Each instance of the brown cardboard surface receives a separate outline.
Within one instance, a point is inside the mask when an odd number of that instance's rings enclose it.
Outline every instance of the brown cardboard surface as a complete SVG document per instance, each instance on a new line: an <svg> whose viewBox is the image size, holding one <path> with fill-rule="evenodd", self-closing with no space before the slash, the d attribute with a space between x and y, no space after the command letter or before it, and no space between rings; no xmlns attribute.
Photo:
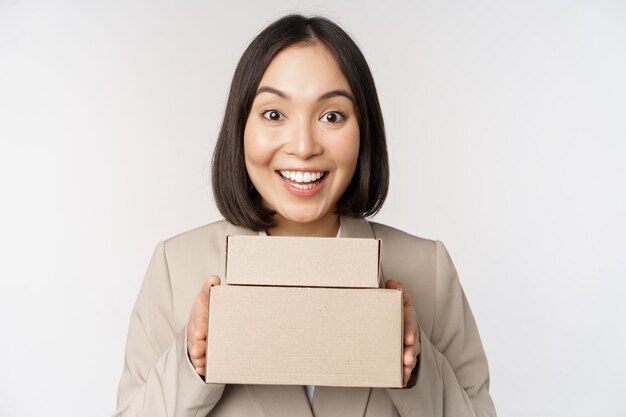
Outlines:
<svg viewBox="0 0 626 417"><path fill-rule="evenodd" d="M379 287L379 263L380 241L375 239L291 237L228 236L227 240L226 261L226 282L230 285L314 286L321 287L374 288Z"/></svg>
<svg viewBox="0 0 626 417"><path fill-rule="evenodd" d="M402 387L402 295L400 290L284 287L217 286L210 289L206 379L206 383L229 383L387 387Z"/></svg>

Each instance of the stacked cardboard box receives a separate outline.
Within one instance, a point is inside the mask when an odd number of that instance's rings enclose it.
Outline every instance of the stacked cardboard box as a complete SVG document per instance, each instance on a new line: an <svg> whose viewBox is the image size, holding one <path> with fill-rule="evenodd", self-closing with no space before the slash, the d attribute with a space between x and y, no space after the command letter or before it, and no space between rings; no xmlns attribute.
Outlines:
<svg viewBox="0 0 626 417"><path fill-rule="evenodd" d="M210 289L207 347L206 383L226 383L387 387L402 387L402 295L400 291L380 288L380 241L372 239L356 239L228 236L226 246L225 284Z"/></svg>

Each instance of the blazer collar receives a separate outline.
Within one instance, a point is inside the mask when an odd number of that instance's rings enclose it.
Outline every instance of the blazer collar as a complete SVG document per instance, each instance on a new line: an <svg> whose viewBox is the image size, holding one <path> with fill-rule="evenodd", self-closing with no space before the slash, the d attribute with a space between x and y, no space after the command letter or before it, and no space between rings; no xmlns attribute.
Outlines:
<svg viewBox="0 0 626 417"><path fill-rule="evenodd" d="M251 385L245 385L251 398L265 417L281 416L306 417L364 417L370 394L370 388L331 387L317 386L315 390L312 407L310 406L303 386Z"/></svg>
<svg viewBox="0 0 626 417"><path fill-rule="evenodd" d="M255 232L249 229L234 225L226 221L224 230L225 236L234 235L258 235L258 232Z"/></svg>
<svg viewBox="0 0 626 417"><path fill-rule="evenodd" d="M315 390L312 407L314 416L317 417L364 417L369 398L371 389L362 387L337 387L317 386Z"/></svg>
<svg viewBox="0 0 626 417"><path fill-rule="evenodd" d="M355 218L344 216L340 216L341 226L341 237L348 238L375 238L374 233L368 221L364 219L360 218Z"/></svg>

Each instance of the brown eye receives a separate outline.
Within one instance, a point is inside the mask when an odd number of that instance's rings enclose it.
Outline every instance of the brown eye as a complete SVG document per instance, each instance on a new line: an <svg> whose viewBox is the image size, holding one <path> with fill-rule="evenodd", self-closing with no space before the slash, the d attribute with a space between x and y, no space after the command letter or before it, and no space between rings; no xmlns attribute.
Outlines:
<svg viewBox="0 0 626 417"><path fill-rule="evenodd" d="M332 112L328 112L324 114L321 118L322 121L330 123L337 123L343 121L345 118L343 114L339 112L333 111Z"/></svg>
<svg viewBox="0 0 626 417"><path fill-rule="evenodd" d="M279 111L273 110L268 110L261 114L265 118L272 121L280 121L284 119L284 117Z"/></svg>

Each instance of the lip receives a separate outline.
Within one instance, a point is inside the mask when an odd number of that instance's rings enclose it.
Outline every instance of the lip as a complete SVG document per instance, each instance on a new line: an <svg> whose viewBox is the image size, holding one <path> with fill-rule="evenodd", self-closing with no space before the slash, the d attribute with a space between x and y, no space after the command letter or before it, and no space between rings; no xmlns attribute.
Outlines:
<svg viewBox="0 0 626 417"><path fill-rule="evenodd" d="M276 170L275 172L279 179L281 183L285 188L289 192L294 195L300 197L310 197L315 195L323 189L327 181L329 175L329 171L319 169L315 168L288 168L286 169ZM318 183L313 187L309 189L301 189L297 187L290 182L285 179L280 172L281 171L312 172L322 172L325 174Z"/></svg>

